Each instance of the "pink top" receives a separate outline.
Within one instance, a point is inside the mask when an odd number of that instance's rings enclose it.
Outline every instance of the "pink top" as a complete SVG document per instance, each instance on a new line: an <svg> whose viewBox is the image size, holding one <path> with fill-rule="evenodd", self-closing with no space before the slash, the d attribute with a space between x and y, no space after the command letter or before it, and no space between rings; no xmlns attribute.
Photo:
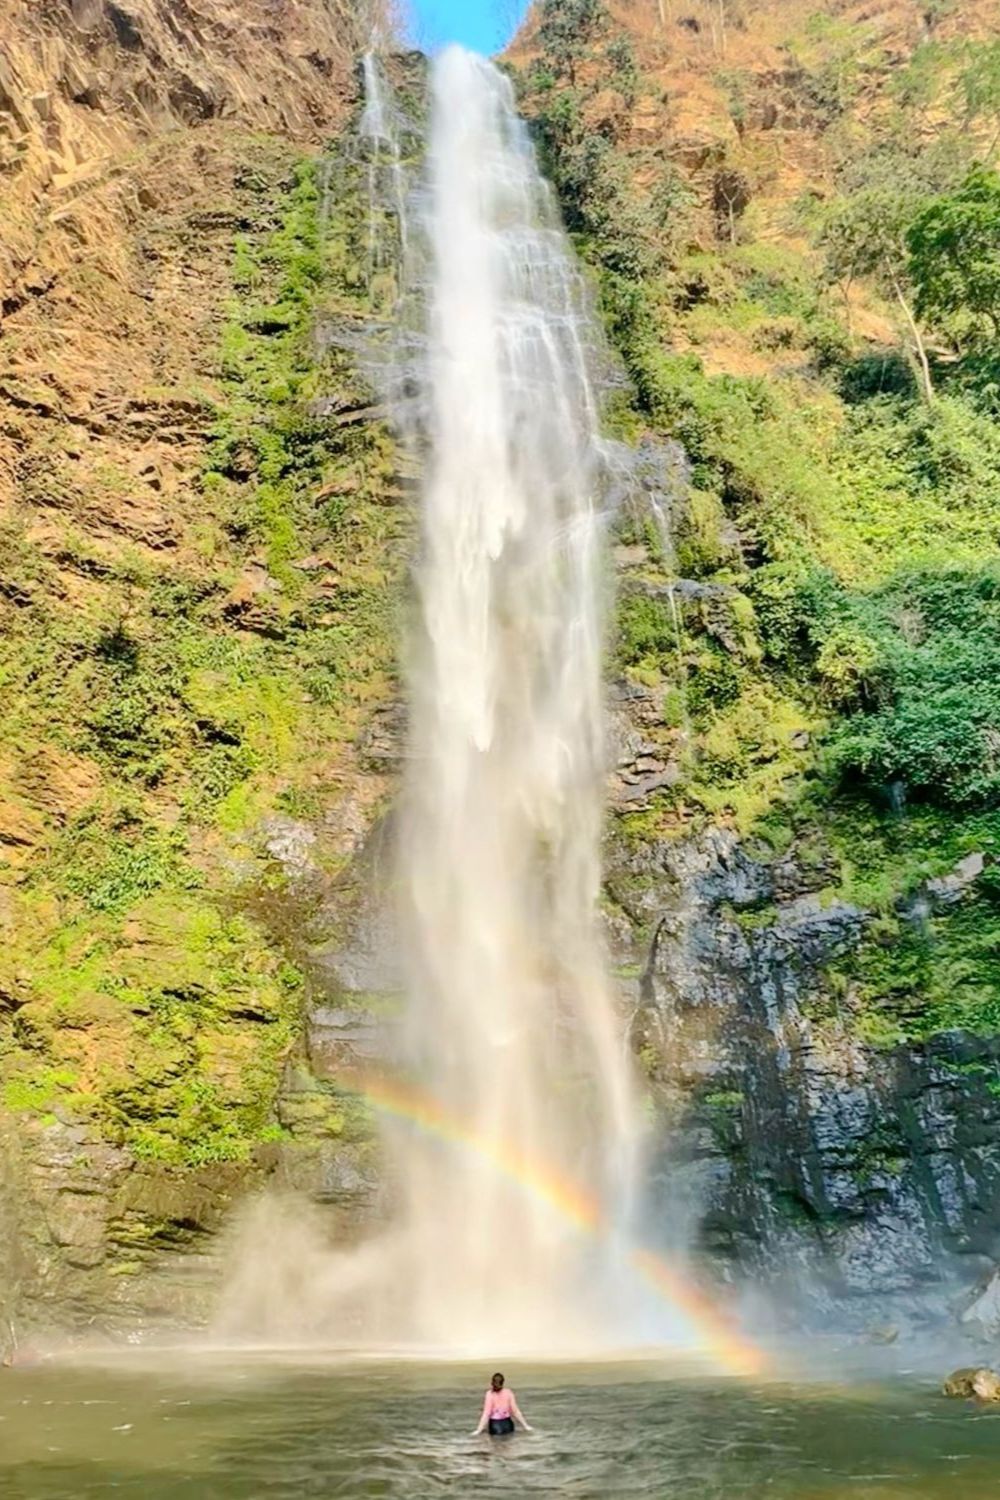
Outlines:
<svg viewBox="0 0 1000 1500"><path fill-rule="evenodd" d="M499 1391L494 1391L491 1387L487 1390L484 1405L484 1415L490 1420L500 1420L513 1417L513 1411L515 1400L513 1392L508 1388L504 1387Z"/></svg>

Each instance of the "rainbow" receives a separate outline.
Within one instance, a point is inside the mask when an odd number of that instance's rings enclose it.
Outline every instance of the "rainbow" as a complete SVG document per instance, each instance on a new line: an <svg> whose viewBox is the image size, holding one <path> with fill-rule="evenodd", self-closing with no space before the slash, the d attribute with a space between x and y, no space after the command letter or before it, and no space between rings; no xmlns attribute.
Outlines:
<svg viewBox="0 0 1000 1500"><path fill-rule="evenodd" d="M562 1216L582 1234L606 1239L612 1231L597 1198L543 1163L486 1136L471 1131L430 1096L397 1080L367 1078L354 1084L357 1093L379 1112L409 1123L428 1136L471 1151L520 1188ZM767 1371L766 1357L692 1281L651 1249L633 1249L627 1258L635 1273L689 1325L703 1347L730 1373L743 1377L759 1376Z"/></svg>

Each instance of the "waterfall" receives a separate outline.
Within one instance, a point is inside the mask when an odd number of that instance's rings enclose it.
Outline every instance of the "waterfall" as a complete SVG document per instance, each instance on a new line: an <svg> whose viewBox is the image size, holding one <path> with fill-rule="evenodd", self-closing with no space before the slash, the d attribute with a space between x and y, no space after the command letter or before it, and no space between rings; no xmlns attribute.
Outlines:
<svg viewBox="0 0 1000 1500"><path fill-rule="evenodd" d="M362 64L365 103L359 126L359 134L369 151L369 227L368 264L369 280L388 260L405 262L407 250L407 187L400 143L401 126L377 54L371 49L363 55ZM396 220L398 246L393 246L391 255L384 254L380 243L384 202ZM388 178L387 189L383 182L383 176Z"/></svg>
<svg viewBox="0 0 1000 1500"><path fill-rule="evenodd" d="M423 549L418 574L420 621L410 663L411 739L401 853L409 964L408 1067L459 1140L448 1152L402 1125L391 1138L406 1196L407 1279L420 1341L453 1348L558 1347L622 1333L613 1293L615 1244L627 1235L639 1128L628 1053L603 962L598 925L605 733L602 676L606 576L599 495L600 447L591 374L593 334L581 280L505 76L481 59L453 46L435 64L423 226L428 260L424 411ZM557 1182L591 1194L603 1205L604 1244L588 1238L559 1210Z"/></svg>
<svg viewBox="0 0 1000 1500"><path fill-rule="evenodd" d="M337 1080L381 1108L390 1215L372 1239L331 1252L315 1214L299 1215L280 1195L251 1208L234 1227L231 1276L216 1325L223 1333L482 1354L605 1350L677 1334L651 1287L650 1258L633 1240L642 1133L627 1028L605 968L599 918L606 737L602 675L610 569L604 549L608 496L626 484L632 459L600 438L592 374L601 354L583 283L505 76L473 54L451 47L433 63L425 172L412 193L392 187L408 249L392 305L394 337L379 322L368 360L421 486L421 547L415 570L416 606L407 652L410 718L407 772L398 819L398 870L407 1003L392 1060ZM400 164L400 129L410 133L372 56L361 130L381 161ZM373 223L387 196L370 181Z"/></svg>

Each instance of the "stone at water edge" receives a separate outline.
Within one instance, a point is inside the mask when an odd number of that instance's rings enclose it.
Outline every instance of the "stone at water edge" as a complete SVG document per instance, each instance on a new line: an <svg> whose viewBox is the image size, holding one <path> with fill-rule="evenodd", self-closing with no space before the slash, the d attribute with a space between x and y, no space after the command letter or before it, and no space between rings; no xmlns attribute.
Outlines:
<svg viewBox="0 0 1000 1500"><path fill-rule="evenodd" d="M976 1372L972 1382L973 1393L980 1400L992 1402L1000 1401L1000 1376L993 1370L984 1368Z"/></svg>
<svg viewBox="0 0 1000 1500"><path fill-rule="evenodd" d="M942 1394L948 1397L969 1397L973 1395L972 1383L977 1371L974 1367L964 1367L954 1371L945 1379L942 1389Z"/></svg>
<svg viewBox="0 0 1000 1500"><path fill-rule="evenodd" d="M948 1397L968 1398L973 1397L986 1401L1000 1401L1000 1375L988 1368L963 1367L953 1372L945 1381L941 1392Z"/></svg>

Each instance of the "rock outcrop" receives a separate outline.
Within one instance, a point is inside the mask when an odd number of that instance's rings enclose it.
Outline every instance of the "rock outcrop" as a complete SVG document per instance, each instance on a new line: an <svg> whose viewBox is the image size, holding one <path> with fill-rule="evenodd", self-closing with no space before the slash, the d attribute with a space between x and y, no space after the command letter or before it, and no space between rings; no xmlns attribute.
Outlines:
<svg viewBox="0 0 1000 1500"><path fill-rule="evenodd" d="M826 966L858 942L870 915L849 905L823 905L809 890L817 877L788 856L765 863L751 857L732 834L716 829L699 840L613 844L608 878L622 963L638 971L633 996L635 1041L663 1115L658 1183L665 1213L732 1277L746 1273L781 1290L781 1302L793 1321L838 1304L858 1330L893 1299L917 1314L944 1315L956 1287L971 1283L991 1264L1000 1245L1000 1101L990 1083L1000 1066L1000 1040L946 1033L918 1045L872 1046L860 1041L846 1000L840 1016L817 1002L824 994ZM965 1320L988 1332L996 1315L994 1282L965 1313ZM955 882L942 883L939 899L951 899ZM688 1203L688 1217L676 1214L678 1195Z"/></svg>
<svg viewBox="0 0 1000 1500"><path fill-rule="evenodd" d="M1000 1401L1000 1377L994 1369L967 1367L953 1371L943 1383L942 1392L946 1397L968 1399L973 1398L990 1403Z"/></svg>
<svg viewBox="0 0 1000 1500"><path fill-rule="evenodd" d="M143 546L172 547L170 515L178 465L205 424L204 402L190 389L152 398L150 388L197 378L199 318L221 268L212 257L212 241L230 240L235 220L226 193L239 164L232 143L242 130L319 143L342 121L351 94L354 47L367 34L364 7L339 0L250 0L248 4L194 0L14 0L6 7L0 75L0 212L5 227L0 252L0 503L39 486L52 434L72 434L74 472L90 473L118 447L127 449L136 481L134 493L93 502L94 522L106 534L125 534Z"/></svg>
<svg viewBox="0 0 1000 1500"><path fill-rule="evenodd" d="M309 849L341 871L376 820L387 779L360 766L350 745L391 692L388 670L372 647L372 624L400 566L377 551L391 503L365 463L366 437L308 452L314 467L294 482L309 499L328 476L351 510L352 548L336 574L293 567L317 549L302 510L294 523L304 545L276 564L266 525L291 525L292 484L262 513L259 438L279 402L284 432L313 421L292 391L316 289L319 201L310 163L357 103L356 60L379 6L348 0L14 0L4 8L0 87L0 621L5 703L0 765L0 1342L8 1319L75 1328L140 1326L146 1317L203 1318L217 1229L241 1193L282 1173L327 1200L341 1193L355 1205L368 1189L364 1120L351 1123L310 1069L304 1015L313 998L305 932L317 905ZM385 674L357 699L351 675L335 712L328 708L329 656L296 657L308 619L310 650L361 598L368 604L364 671ZM240 1112L261 1116L252 1139L165 1141L185 1117L197 1135L211 1117L223 1134ZM309 780L308 827L284 810L291 750L300 740ZM223 829L219 800L257 774L257 792ZM198 664L156 655L170 633L198 643ZM138 768L132 750L155 739L165 753L156 768ZM348 897L325 887L327 940ZM272 376L266 394L245 389L259 358ZM221 774L206 793L188 779L213 764ZM181 863L189 873L161 901L157 894ZM279 312L255 319L255 304L284 300ZM63 879L83 848L80 878ZM255 663L238 684L234 661Z"/></svg>

